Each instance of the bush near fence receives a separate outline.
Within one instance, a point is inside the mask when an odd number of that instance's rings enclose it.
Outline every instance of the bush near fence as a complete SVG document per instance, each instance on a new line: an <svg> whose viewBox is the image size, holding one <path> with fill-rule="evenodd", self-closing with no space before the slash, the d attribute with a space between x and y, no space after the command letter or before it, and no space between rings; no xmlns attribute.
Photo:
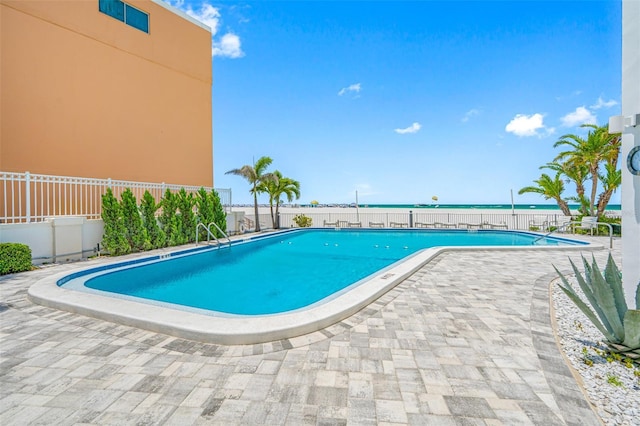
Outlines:
<svg viewBox="0 0 640 426"><path fill-rule="evenodd" d="M0 243L0 275L28 271L32 269L31 256L31 250L28 245L17 243Z"/></svg>
<svg viewBox="0 0 640 426"><path fill-rule="evenodd" d="M157 248L187 244L196 240L196 225L203 222L206 227L212 222L221 227L226 227L226 215L216 190L209 192L202 188L196 192L196 197L182 188L177 194L167 189L164 197L156 204L154 197L147 190L139 206L135 196L128 188L123 192L119 202L109 187L102 199L102 217L104 224L104 232L102 243L108 253L115 256ZM152 233L163 233L163 238L154 238ZM156 217L157 209L161 210L160 216ZM197 213L193 211L196 206ZM150 221L154 223L144 223Z"/></svg>

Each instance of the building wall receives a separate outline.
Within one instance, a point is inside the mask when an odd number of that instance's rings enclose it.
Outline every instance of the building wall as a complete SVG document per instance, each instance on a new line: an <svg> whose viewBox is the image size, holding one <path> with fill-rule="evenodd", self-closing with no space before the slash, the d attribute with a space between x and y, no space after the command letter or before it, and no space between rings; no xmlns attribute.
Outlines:
<svg viewBox="0 0 640 426"><path fill-rule="evenodd" d="M634 146L640 146L640 123L634 127L627 127L623 130L621 156L622 182L621 196L623 232L622 241L622 275L627 304L630 309L635 307L636 290L640 284L640 176L633 176L626 166L627 156ZM621 3L623 7L622 44L622 117L629 117L640 113L640 24L640 2L633 0L625 0Z"/></svg>
<svg viewBox="0 0 640 426"><path fill-rule="evenodd" d="M149 13L149 34L98 11L98 0L67 1L63 0L0 0L0 109L0 170L7 171L183 184L213 186L212 123L211 87L212 83L211 32L153 0L127 0L129 4Z"/></svg>

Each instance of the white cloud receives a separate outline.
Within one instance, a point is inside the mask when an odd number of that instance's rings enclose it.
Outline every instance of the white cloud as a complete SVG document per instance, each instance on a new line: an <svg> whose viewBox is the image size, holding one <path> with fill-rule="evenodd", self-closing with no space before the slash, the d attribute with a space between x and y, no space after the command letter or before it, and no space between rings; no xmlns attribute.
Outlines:
<svg viewBox="0 0 640 426"><path fill-rule="evenodd" d="M466 112L464 116L461 120L463 122L468 122L470 118L471 118L480 114L480 110L474 108Z"/></svg>
<svg viewBox="0 0 640 426"><path fill-rule="evenodd" d="M219 9L214 7L209 4L203 3L199 11L195 11L189 6L185 11L188 15L198 20L204 24L210 27L213 35L217 33L220 20L220 14Z"/></svg>
<svg viewBox="0 0 640 426"><path fill-rule="evenodd" d="M610 108L618 104L617 101L616 101L612 99L608 101L604 101L600 96L595 104L590 106L590 108L595 110L603 108Z"/></svg>
<svg viewBox="0 0 640 426"><path fill-rule="evenodd" d="M420 123L416 122L415 121L412 125L406 128L402 129L395 129L394 131L399 134L408 134L417 133L421 128L422 127Z"/></svg>
<svg viewBox="0 0 640 426"><path fill-rule="evenodd" d="M584 124L596 124L596 117L588 109L582 106L576 108L576 110L568 114L561 118L562 124L566 127L571 127L578 126Z"/></svg>
<svg viewBox="0 0 640 426"><path fill-rule="evenodd" d="M555 131L555 129L546 127L543 122L544 117L543 114L536 113L531 115L518 114L505 126L505 131L512 133L520 137L537 136L543 136L551 134Z"/></svg>
<svg viewBox="0 0 640 426"><path fill-rule="evenodd" d="M212 36L212 56L222 56L232 58L238 58L244 56L244 52L242 51L240 38L235 34L228 32L218 39L216 39L220 24L221 16L219 9L205 2L202 3L200 8L195 10L189 5L185 5L185 0L164 0L170 5L182 11L191 17L210 27Z"/></svg>
<svg viewBox="0 0 640 426"><path fill-rule="evenodd" d="M341 89L338 93L339 96L342 96L347 93L352 92L358 94L361 90L361 84L359 83L354 83L356 84L352 84L349 86Z"/></svg>
<svg viewBox="0 0 640 426"><path fill-rule="evenodd" d="M232 33L228 33L223 35L219 41L213 41L212 54L214 56L221 56L233 58L238 58L244 56L244 53L241 48L241 43L240 38L236 35Z"/></svg>
<svg viewBox="0 0 640 426"><path fill-rule="evenodd" d="M210 27L213 36L217 33L218 27L220 20L220 14L219 9L207 3L202 4L199 10L195 10L189 5L185 5L185 0L164 0L170 5L182 11L189 16Z"/></svg>

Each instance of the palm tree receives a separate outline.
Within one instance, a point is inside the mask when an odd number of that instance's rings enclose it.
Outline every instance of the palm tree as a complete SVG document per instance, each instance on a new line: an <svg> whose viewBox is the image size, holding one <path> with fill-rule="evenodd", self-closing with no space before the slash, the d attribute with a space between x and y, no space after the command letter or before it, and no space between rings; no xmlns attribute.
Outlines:
<svg viewBox="0 0 640 426"><path fill-rule="evenodd" d="M585 187L584 185L589 176L588 169L585 165L567 161L563 162L554 161L540 167L540 169L547 168L563 175L568 179L566 182L572 181L576 186L576 197L570 197L565 200L570 201L575 201L579 202L580 206L579 210L582 215L587 215L589 202L585 196Z"/></svg>
<svg viewBox="0 0 640 426"><path fill-rule="evenodd" d="M275 229L279 228L279 224L277 220L279 206L281 203L281 196L285 195L289 203L294 199L300 199L300 183L293 179L285 177L277 170L273 173L278 179L265 181L261 184L260 191L269 194L269 198L271 214L273 226ZM275 214L274 211L274 202L275 204Z"/></svg>
<svg viewBox="0 0 640 426"><path fill-rule="evenodd" d="M605 166L606 174L599 175L600 182L603 184L603 192L598 196L597 211L597 216L600 217L604 212L612 195L621 184L622 178L622 174L621 170L617 168L615 164L607 163Z"/></svg>
<svg viewBox="0 0 640 426"><path fill-rule="evenodd" d="M568 134L561 137L553 146L556 147L563 145L569 146L571 149L558 154L555 161L562 160L576 167L587 167L591 179L591 192L589 200L589 215L594 217L597 190L599 178L599 169L602 163L608 163L617 162L620 148L620 134L608 134L608 125L600 126L592 124L583 124L581 127L591 128L588 133L586 139L574 134Z"/></svg>
<svg viewBox="0 0 640 426"><path fill-rule="evenodd" d="M260 231L260 224L259 219L257 195L262 192L261 185L265 182L278 179L273 173L267 173L266 168L272 163L272 159L266 156L262 156L256 161L253 166L249 165L245 165L238 169L232 169L224 174L231 174L240 176L247 180L251 187L250 192L254 197L255 229L256 233Z"/></svg>
<svg viewBox="0 0 640 426"><path fill-rule="evenodd" d="M543 173L539 179L533 181L538 185L525 187L519 190L518 194L531 193L541 194L546 199L553 199L555 200L565 216L571 216L570 210L566 201L561 197L564 190L564 182L560 177L560 173L557 173L553 179L548 175Z"/></svg>

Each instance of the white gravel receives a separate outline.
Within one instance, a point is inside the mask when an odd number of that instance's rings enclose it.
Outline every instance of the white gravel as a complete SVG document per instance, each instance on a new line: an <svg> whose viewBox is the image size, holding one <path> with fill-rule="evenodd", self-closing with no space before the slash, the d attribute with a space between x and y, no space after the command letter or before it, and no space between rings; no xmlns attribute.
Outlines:
<svg viewBox="0 0 640 426"><path fill-rule="evenodd" d="M558 337L563 351L573 367L582 378L584 388L591 402L606 425L640 425L640 377L634 375L634 371L640 372L640 366L636 365L630 369L618 361L609 362L597 353L607 349L603 335L561 290L558 285L559 279L553 282L552 298L554 305ZM570 281L577 293L582 295L579 287L575 280ZM594 362L590 367L585 361L586 357ZM610 383L615 381L618 385Z"/></svg>

